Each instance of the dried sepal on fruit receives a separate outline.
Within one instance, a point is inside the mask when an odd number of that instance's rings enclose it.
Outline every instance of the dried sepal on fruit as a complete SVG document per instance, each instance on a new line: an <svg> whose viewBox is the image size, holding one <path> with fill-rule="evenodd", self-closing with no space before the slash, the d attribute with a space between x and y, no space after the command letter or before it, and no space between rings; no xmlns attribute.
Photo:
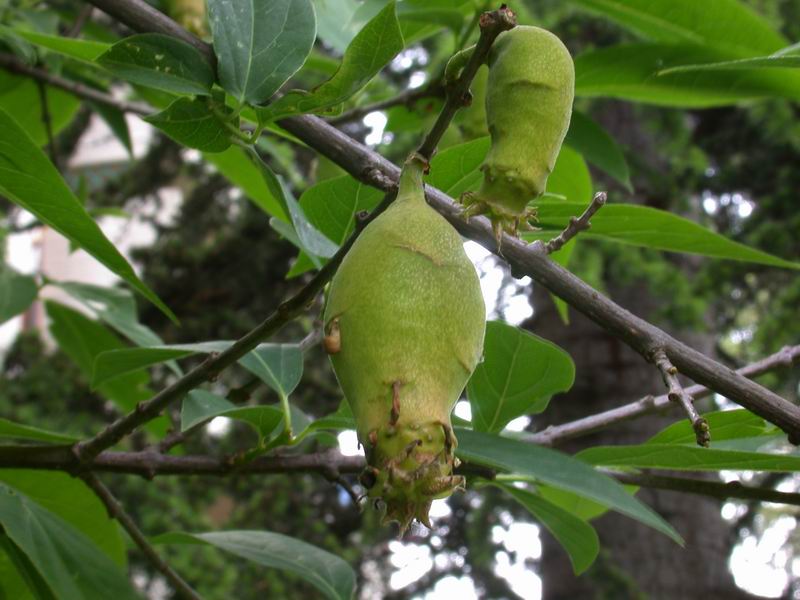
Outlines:
<svg viewBox="0 0 800 600"><path fill-rule="evenodd" d="M456 442L449 414L481 357L485 324L485 308L476 271L463 250L463 242L454 228L425 202L422 177L425 162L414 156L404 166L397 198L389 208L362 231L332 280L324 316L327 349L339 382L356 420L358 437L366 452L369 467L361 476L371 498L382 499L386 506L385 521L398 521L403 532L414 518L428 526L428 512L432 499L445 497L464 484L463 478L453 474Z"/></svg>
<svg viewBox="0 0 800 600"><path fill-rule="evenodd" d="M552 171L570 122L574 92L574 66L570 54L558 37L540 27L519 26L498 35L488 55L489 75L485 102L487 127L491 138L491 147L481 167L484 177L479 192L465 194L462 198L465 217L484 214L491 220L498 243L503 231L516 236L518 228L531 229L529 221L535 219L536 211L527 205L544 192L548 176ZM445 76L451 81L469 54L470 49L453 57Z"/></svg>

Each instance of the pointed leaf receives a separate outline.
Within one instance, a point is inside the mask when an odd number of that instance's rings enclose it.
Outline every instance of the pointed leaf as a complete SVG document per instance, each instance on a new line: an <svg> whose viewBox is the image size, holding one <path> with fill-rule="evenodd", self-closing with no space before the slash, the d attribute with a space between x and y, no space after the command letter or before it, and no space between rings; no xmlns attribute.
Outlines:
<svg viewBox="0 0 800 600"><path fill-rule="evenodd" d="M552 395L569 390L574 381L575 367L569 355L555 344L516 327L497 321L489 321L487 325L484 346L484 359L475 370L467 385L467 393L472 409L472 424L478 431L499 432L513 419L522 415L542 412L546 407Z"/></svg>
<svg viewBox="0 0 800 600"><path fill-rule="evenodd" d="M177 142L191 148L206 152L214 153L223 152L231 146L231 135L222 119L213 112L206 101L200 98L192 99L184 97L176 100L164 110L154 115L147 116L144 120L157 127Z"/></svg>
<svg viewBox="0 0 800 600"><path fill-rule="evenodd" d="M210 65L197 49L185 42L174 37L153 33L146 33L132 36L119 41L97 59L97 62L117 76L130 82L174 93L198 94L205 95L210 93L214 80L214 73Z"/></svg>
<svg viewBox="0 0 800 600"><path fill-rule="evenodd" d="M208 0L208 16L212 32L214 49L218 60L218 72L222 87L239 101L257 104L265 102L302 66L312 47L316 36L316 20L311 0Z"/></svg>
<svg viewBox="0 0 800 600"><path fill-rule="evenodd" d="M263 381L279 394L288 397L296 387L302 377L303 367L303 355L299 345L293 344L262 344L239 360L240 364Z"/></svg>
<svg viewBox="0 0 800 600"><path fill-rule="evenodd" d="M289 571L301 577L316 587L330 600L351 600L355 592L355 575L351 567L343 560L337 556L300 540L275 533L264 531L225 531L195 534L177 532L165 534L155 540L160 543L171 544L209 544L263 566Z"/></svg>
<svg viewBox="0 0 800 600"><path fill-rule="evenodd" d="M80 436L71 436L60 433L48 431L43 429L14 422L4 418L0 418L0 438L5 438L36 441L60 444L65 444L73 443L80 440Z"/></svg>
<svg viewBox="0 0 800 600"><path fill-rule="evenodd" d="M584 461L556 451L495 435L460 429L456 431L459 444L456 452L462 459L526 476L601 503L618 512L635 519L663 533L682 545L682 539L672 526L646 505L626 493L622 485L612 478L597 471Z"/></svg>
<svg viewBox="0 0 800 600"><path fill-rule="evenodd" d="M48 49L65 56L86 62L93 62L111 47L110 44L89 40L50 35L32 31L20 30L14 30L17 34L35 45Z"/></svg>
<svg viewBox="0 0 800 600"><path fill-rule="evenodd" d="M403 49L404 42L395 10L395 2L392 1L363 27L349 45L343 57L341 65L333 77L310 92L300 91L289 92L269 106L257 110L260 122L272 121L294 114L318 111L340 104L361 89L399 52Z"/></svg>
<svg viewBox="0 0 800 600"><path fill-rule="evenodd" d="M756 415L745 409L709 412L702 416L707 421L712 434L712 448L720 441L734 439L765 436L773 430L773 426L768 425L763 418ZM649 439L646 443L659 444L681 444L696 445L696 435L690 422L685 418L667 427Z"/></svg>
<svg viewBox="0 0 800 600"><path fill-rule="evenodd" d="M36 298L38 294L38 287L34 278L19 273L6 264L0 263L0 324L26 311Z"/></svg>
<svg viewBox="0 0 800 600"><path fill-rule="evenodd" d="M6 534L27 557L56 597L80 600L92 600L103 597L112 597L118 600L138 600L139 596L134 591L126 575L119 566L82 533L60 518L32 501L26 496L5 484L0 484L0 521Z"/></svg>
<svg viewBox="0 0 800 600"><path fill-rule="evenodd" d="M114 273L126 281L172 320L178 322L173 313L136 275L131 266L107 238L66 184L50 161L31 139L6 112L0 109L0 191L48 225L85 250Z"/></svg>
<svg viewBox="0 0 800 600"><path fill-rule="evenodd" d="M621 183L628 191L632 191L629 169L622 151L613 138L599 125L588 116L578 111L573 111L569 128L564 142L580 153L588 161Z"/></svg>
<svg viewBox="0 0 800 600"><path fill-rule="evenodd" d="M568 553L575 574L579 575L589 568L596 558L599 552L599 541L595 529L588 523L532 492L506 484L495 484L524 506L556 539Z"/></svg>

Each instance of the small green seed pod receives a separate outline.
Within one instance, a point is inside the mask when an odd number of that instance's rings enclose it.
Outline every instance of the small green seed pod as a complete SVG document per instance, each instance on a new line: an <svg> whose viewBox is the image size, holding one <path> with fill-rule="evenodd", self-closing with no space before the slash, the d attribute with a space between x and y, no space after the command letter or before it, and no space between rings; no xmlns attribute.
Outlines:
<svg viewBox="0 0 800 600"><path fill-rule="evenodd" d="M543 193L569 126L574 94L574 66L570 54L558 37L539 27L519 26L499 35L492 47L488 56L489 74L486 99L486 117L491 140L491 148L481 168L485 176L480 191L464 199L467 214L486 214L492 220L498 239L503 230L516 235L517 227L536 213L526 208L528 203Z"/></svg>

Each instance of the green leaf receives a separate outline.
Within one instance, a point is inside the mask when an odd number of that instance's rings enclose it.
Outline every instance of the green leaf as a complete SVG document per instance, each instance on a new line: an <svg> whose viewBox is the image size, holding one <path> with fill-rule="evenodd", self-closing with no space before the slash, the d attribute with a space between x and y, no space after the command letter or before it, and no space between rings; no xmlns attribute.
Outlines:
<svg viewBox="0 0 800 600"><path fill-rule="evenodd" d="M148 346L135 348L119 348L98 353L93 362L92 371L92 388L97 387L127 374L138 372L150 366L171 360L176 360L200 353L223 352L234 343L229 341L211 341L189 344Z"/></svg>
<svg viewBox="0 0 800 600"><path fill-rule="evenodd" d="M208 0L208 17L212 32L214 49L218 60L218 73L222 87L239 101L257 104L265 102L301 67L312 48L316 35L316 21L313 6L310 0Z"/></svg>
<svg viewBox="0 0 800 600"><path fill-rule="evenodd" d="M95 112L97 112L115 136L125 148L128 152L129 156L133 157L133 148L127 121L123 112L106 104L95 102L87 102Z"/></svg>
<svg viewBox="0 0 800 600"><path fill-rule="evenodd" d="M800 263L792 262L730 240L680 216L646 206L616 203L607 205L592 218L592 229L581 234L582 239L601 239L661 250L694 254L724 259L741 261L794 269L800 268ZM543 198L537 201L541 232L522 235L527 240L551 237L552 233L559 232L568 224L570 217L581 214L587 208L585 203L565 202Z"/></svg>
<svg viewBox="0 0 800 600"><path fill-rule="evenodd" d="M439 189L456 198L465 192L477 189L482 180L483 176L479 169L490 147L490 138L487 136L447 148L435 156L431 162L430 173L426 180L428 184Z"/></svg>
<svg viewBox="0 0 800 600"><path fill-rule="evenodd" d="M21 59L27 66L34 66L37 60L37 54L35 48L26 40L20 36L17 31L4 25L0 25L0 39L11 51L15 55Z"/></svg>
<svg viewBox="0 0 800 600"><path fill-rule="evenodd" d="M211 66L197 49L185 42L174 37L155 33L146 33L132 36L119 41L97 59L98 63L106 68L116 76L134 83L174 93L197 94L206 95L210 93L215 77Z"/></svg>
<svg viewBox="0 0 800 600"><path fill-rule="evenodd" d="M307 189L302 195L299 202L309 222L324 235L340 247L355 229L356 215L361 211L370 211L379 203L383 195L381 191L361 183L348 175L325 180Z"/></svg>
<svg viewBox="0 0 800 600"><path fill-rule="evenodd" d="M40 91L37 82L30 78L17 76L5 71L0 70L0 109L4 110L16 121L18 126L27 132L37 146L43 146L47 141L47 132L43 115ZM47 112L49 116L53 134L58 135L71 121L80 106L80 102L78 98L62 90L49 86L45 86L47 101ZM0 127L0 141L4 137Z"/></svg>
<svg viewBox="0 0 800 600"><path fill-rule="evenodd" d="M337 105L349 98L368 83L405 45L395 11L395 1L391 2L365 25L348 46L339 68L333 77L310 92L300 91L289 92L269 106L257 110L260 122L272 121L294 114L317 111Z"/></svg>
<svg viewBox="0 0 800 600"><path fill-rule="evenodd" d="M144 120L157 127L180 144L205 152L214 153L223 152L231 146L231 134L220 117L212 111L205 99L192 99L183 97L176 100L164 110L156 114L145 117Z"/></svg>
<svg viewBox="0 0 800 600"><path fill-rule="evenodd" d="M165 534L155 540L160 543L171 544L209 544L263 566L289 571L301 577L321 591L326 597L335 600L351 600L355 592L355 574L349 565L337 556L300 540L275 533L263 531L225 531L195 534L176 532Z"/></svg>
<svg viewBox="0 0 800 600"><path fill-rule="evenodd" d="M279 394L288 397L296 387L302 377L303 367L303 352L298 344L262 344L239 360L240 364L262 380L271 388Z"/></svg>
<svg viewBox="0 0 800 600"><path fill-rule="evenodd" d="M709 425L712 436L712 448L718 441L762 436L772 432L772 426L768 425L763 418L756 415L745 409L709 412L703 415ZM687 419L683 419L667 427L647 441L647 443L658 444L681 444L696 445L696 437L691 424Z"/></svg>
<svg viewBox="0 0 800 600"><path fill-rule="evenodd" d="M35 45L48 49L65 56L86 62L95 62L97 58L109 49L111 45L95 41L50 35L37 32L22 30L14 30L17 34Z"/></svg>
<svg viewBox="0 0 800 600"><path fill-rule="evenodd" d="M189 392L182 402L181 413L181 431L185 431L207 420L220 415L227 411L234 410L238 407L225 398L216 394L201 389L197 389Z"/></svg>
<svg viewBox="0 0 800 600"><path fill-rule="evenodd" d="M56 597L63 598L93 600L97 598L112 597L119 600L132 600L140 598L132 588L127 576L117 564L87 537L77 529L16 490L4 484L0 484L0 521L6 534L27 557Z"/></svg>
<svg viewBox="0 0 800 600"><path fill-rule="evenodd" d="M193 390L183 401L181 413L181 430L185 431L203 422L216 417L221 416L242 421L253 427L262 440L272 440L284 430L284 414L280 408L270 405L239 407L233 404L223 397L204 390Z"/></svg>
<svg viewBox="0 0 800 600"><path fill-rule="evenodd" d="M785 45L786 41L767 21L745 3L738 0L704 0L700 2L693 0L575 0L578 4L608 17L655 41L698 44L726 49L759 53L770 53Z"/></svg>
<svg viewBox="0 0 800 600"><path fill-rule="evenodd" d="M568 553L575 574L579 575L591 566L599 552L599 541L596 531L591 525L538 495L526 490L506 484L495 484L515 499L531 513L556 539Z"/></svg>
<svg viewBox="0 0 800 600"><path fill-rule="evenodd" d="M546 194L558 196L558 203L565 201L579 202L585 205L591 200L593 193L593 186L592 179L583 157L579 153L567 146L562 146L558 156L553 170L548 178L546 186ZM540 198L533 201L533 206L537 206L547 198Z"/></svg>
<svg viewBox="0 0 800 600"><path fill-rule="evenodd" d="M48 300L44 305L50 322L50 333L58 343L59 347L79 368L88 381L92 380L94 362L97 356L106 351L123 348L123 343L109 330L99 323L70 308ZM149 378L145 372L129 374L97 386L98 393L110 400L126 413L132 411L139 402L149 399L154 393L148 388ZM145 427L152 433L158 436L163 436L169 427L165 417L161 417L148 423Z"/></svg>
<svg viewBox="0 0 800 600"><path fill-rule="evenodd" d="M269 189L261 173L261 169L255 165L243 149L234 146L221 153L204 155L204 159L212 164L230 181L241 189L247 197L266 213L286 223L290 222L288 211L283 208L280 202Z"/></svg>
<svg viewBox="0 0 800 600"><path fill-rule="evenodd" d="M10 199L32 213L44 223L50 226L86 251L110 270L126 281L177 324L177 319L170 309L137 277L132 267L107 238L66 184L50 161L32 140L6 112L0 109L0 191Z"/></svg>
<svg viewBox="0 0 800 600"><path fill-rule="evenodd" d="M0 324L27 310L36 298L38 294L38 287L34 277L22 275L4 263L0 263Z"/></svg>
<svg viewBox="0 0 800 600"><path fill-rule="evenodd" d="M79 441L80 437L76 436L71 436L49 431L35 427L13 422L4 418L0 418L0 438L6 438L37 441L53 443L71 443ZM0 476L2 475L2 471L0 471Z"/></svg>
<svg viewBox="0 0 800 600"><path fill-rule="evenodd" d="M273 197L277 198L280 204L290 216L293 228L296 234L299 247L308 253L320 257L329 258L335 254L338 249L336 245L312 225L306 217L302 208L291 192L284 184L283 180L275 174L269 166L263 162L256 153L252 151L251 159L260 171L262 178Z"/></svg>
<svg viewBox="0 0 800 600"><path fill-rule="evenodd" d="M516 327L497 321L489 321L487 325L484 346L484 359L475 370L467 385L467 393L472 409L472 422L476 430L494 433L502 430L508 422L522 415L542 412L547 406L552 395L569 390L574 382L575 368L570 356L555 344Z"/></svg>
<svg viewBox="0 0 800 600"><path fill-rule="evenodd" d="M576 79L576 96L597 96L612 97L665 106L696 108L730 105L745 100L775 97L800 100L800 73L793 70L760 69L707 71L700 76L694 72L661 74L673 67L734 60L747 57L702 46L641 43L619 45L583 53L575 59Z"/></svg>
<svg viewBox="0 0 800 600"><path fill-rule="evenodd" d="M148 327L138 322L135 299L128 289L113 287L104 287L76 282L61 282L48 280L47 284L60 288L93 312L98 318L138 345L144 346L161 344L162 339Z"/></svg>
<svg viewBox="0 0 800 600"><path fill-rule="evenodd" d="M569 128L564 142L580 153L588 161L621 183L628 191L632 191L629 169L622 151L613 138L599 125L586 115L578 111L573 111Z"/></svg>
<svg viewBox="0 0 800 600"><path fill-rule="evenodd" d="M682 545L682 539L672 526L651 509L625 492L624 488L614 479L597 471L583 461L550 449L494 435L462 429L456 431L459 443L456 453L464 460L500 469L531 478L574 493L605 505L614 510L637 520L663 533Z"/></svg>
<svg viewBox="0 0 800 600"><path fill-rule="evenodd" d="M800 44L796 44L783 50L767 56L703 64L677 66L659 72L659 75L682 72L692 72L712 70L767 68L800 68Z"/></svg>
<svg viewBox="0 0 800 600"><path fill-rule="evenodd" d="M344 399L338 408L335 412L315 420L309 424L307 432L305 432L299 437L302 437L309 432L325 430L337 430L356 429L355 420L349 405Z"/></svg>
<svg viewBox="0 0 800 600"><path fill-rule="evenodd" d="M2 469L0 473L0 481L26 495L28 499L35 502L80 531L117 564L124 567L127 563L127 548L121 530L116 521L110 518L105 507L93 492L80 480L66 473L50 471L15 469Z"/></svg>
<svg viewBox="0 0 800 600"><path fill-rule="evenodd" d="M653 468L697 471L716 471L722 469L783 472L800 471L800 456L726 450L667 444L647 443L640 445L594 447L577 454L581 459L593 464L615 467Z"/></svg>
<svg viewBox="0 0 800 600"><path fill-rule="evenodd" d="M7 535L0 533L0 598L21 598L37 600L56 600L49 588L29 559Z"/></svg>

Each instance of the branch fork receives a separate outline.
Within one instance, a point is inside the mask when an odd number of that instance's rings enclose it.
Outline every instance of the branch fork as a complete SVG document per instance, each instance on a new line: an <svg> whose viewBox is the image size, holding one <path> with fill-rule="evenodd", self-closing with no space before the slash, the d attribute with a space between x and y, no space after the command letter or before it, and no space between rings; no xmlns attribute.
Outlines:
<svg viewBox="0 0 800 600"><path fill-rule="evenodd" d="M671 362L663 349L658 349L653 354L653 362L659 370L668 389L667 396L671 402L680 405L688 417L696 436L696 443L702 447L708 447L711 437L708 423L705 418L699 415L693 404L693 398L682 386L677 376L678 370Z"/></svg>
<svg viewBox="0 0 800 600"><path fill-rule="evenodd" d="M572 216L566 228L556 237L543 244L546 254L551 254L561 249L567 243L581 232L587 230L591 227L590 219L604 206L607 200L607 193L602 191L595 194L591 202L582 215L578 217Z"/></svg>

